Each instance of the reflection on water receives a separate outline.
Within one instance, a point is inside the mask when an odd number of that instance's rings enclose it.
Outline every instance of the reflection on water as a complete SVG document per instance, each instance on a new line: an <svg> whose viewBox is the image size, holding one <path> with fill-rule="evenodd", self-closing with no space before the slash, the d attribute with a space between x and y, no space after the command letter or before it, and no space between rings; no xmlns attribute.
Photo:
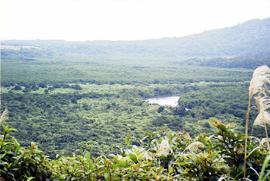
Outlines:
<svg viewBox="0 0 270 181"><path fill-rule="evenodd" d="M179 100L180 96L170 96L168 97L158 97L146 99L145 101L149 103L155 103L163 106L167 105L168 106L172 106L176 107L178 104L178 98Z"/></svg>

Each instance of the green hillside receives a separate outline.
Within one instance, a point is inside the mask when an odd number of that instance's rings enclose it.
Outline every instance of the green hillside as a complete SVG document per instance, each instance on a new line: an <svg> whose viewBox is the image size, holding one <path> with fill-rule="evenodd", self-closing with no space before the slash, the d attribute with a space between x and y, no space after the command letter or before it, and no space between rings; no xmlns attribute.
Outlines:
<svg viewBox="0 0 270 181"><path fill-rule="evenodd" d="M203 66L217 67L226 68L241 68L254 69L260 66L261 65L265 65L270 66L270 56L258 55L252 55L248 56L239 56L231 58L229 58L217 57L208 59L194 58L188 59L184 61L180 62L176 62L174 63L184 65Z"/></svg>
<svg viewBox="0 0 270 181"><path fill-rule="evenodd" d="M243 138L248 104L248 87L254 69L263 64L270 65L270 18L260 20L252 20L233 27L208 31L180 38L167 38L139 41L97 41L71 42L59 40L9 40L1 42L1 103L0 112L9 111L8 119L2 119L0 142L0 174L7 178L25 179L29 176L64 180L113 180L134 179L163 180L178 178L190 179L197 178L201 180L211 177L218 179L224 177L239 179L243 174L244 142ZM251 109L250 116L249 134L253 133L257 138L248 143L248 163L250 168L247 173L251 180L259 176L253 170L260 170L263 164L262 160L266 157L266 145L260 145L261 139L265 137L264 128L252 125L258 113L257 109ZM179 95L178 106L151 104L145 101L146 98ZM199 154L187 150L190 143L201 141L204 146ZM169 154L159 156L160 148L164 139L171 147ZM143 157L144 153L151 154L151 159ZM12 135L16 137L19 142L8 134L15 131ZM256 104L252 100L251 107ZM37 150L37 146L45 152Z"/></svg>
<svg viewBox="0 0 270 181"><path fill-rule="evenodd" d="M29 46L36 46L42 48L42 50L49 49L59 54L64 53L72 53L94 55L126 56L153 57L163 57L172 58L176 57L211 56L232 56L255 55L269 55L270 45L269 46L270 38L270 18L262 19L251 20L235 26L221 29L217 29L184 37L166 38L148 40L136 41L96 41L74 42L68 42L60 40L33 40L25 41L11 40L3 41L1 45L11 45L18 46L22 45Z"/></svg>
<svg viewBox="0 0 270 181"><path fill-rule="evenodd" d="M32 141L37 142L47 155L52 157L58 153L70 155L74 152L81 153L86 149L94 156L116 151L111 146L117 143L123 143L126 135L139 136L145 130L153 130L168 129L176 131L186 130L192 134L199 134L202 130L207 131L208 127L205 126L209 117L227 118L231 121L240 119L238 129L242 131L245 107L240 100L232 104L229 100L217 105L218 98L213 102L209 101L212 96L230 98L231 89L235 89L235 95L246 95L245 88L254 68L269 61L268 54L269 41L260 41L269 39L269 24L270 18L262 20L252 20L233 27L208 31L200 34L179 38L166 38L154 40L136 41L100 41L70 42L58 40L11 40L2 42L1 61L2 111L7 107L10 112L10 118L7 123L21 131L15 134L25 146ZM181 95L180 103L182 107L152 105L145 102L144 98L170 95ZM198 95L202 99L204 94L211 96L203 99L203 103L194 95ZM192 99L186 99L191 93ZM192 109L187 112L184 107ZM103 152L95 152L96 148ZM261 45L253 43L259 41ZM215 54L222 58L216 58ZM235 54L239 57L231 57Z"/></svg>

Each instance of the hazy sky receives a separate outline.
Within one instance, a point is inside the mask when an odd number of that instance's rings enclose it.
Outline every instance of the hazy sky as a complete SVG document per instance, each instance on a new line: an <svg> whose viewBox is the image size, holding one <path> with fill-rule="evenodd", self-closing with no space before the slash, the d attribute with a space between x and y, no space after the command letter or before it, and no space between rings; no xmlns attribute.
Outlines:
<svg viewBox="0 0 270 181"><path fill-rule="evenodd" d="M263 18L270 17L270 0L135 0L121 0L123 1L112 0L108 1L104 0L1 0L1 25L0 27L1 39L58 39L75 41L80 40L137 40L167 37L179 37L201 32L207 30L232 26L250 19Z"/></svg>

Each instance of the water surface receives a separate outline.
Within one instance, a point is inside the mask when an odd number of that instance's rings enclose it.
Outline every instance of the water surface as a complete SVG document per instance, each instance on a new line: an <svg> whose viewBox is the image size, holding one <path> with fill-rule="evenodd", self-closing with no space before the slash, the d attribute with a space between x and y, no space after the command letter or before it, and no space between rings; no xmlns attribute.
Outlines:
<svg viewBox="0 0 270 181"><path fill-rule="evenodd" d="M158 104L162 106L172 106L176 107L178 104L178 102L177 102L180 97L181 96L172 96L166 97L162 96L164 97L157 97L146 99L145 101L149 103L154 103Z"/></svg>

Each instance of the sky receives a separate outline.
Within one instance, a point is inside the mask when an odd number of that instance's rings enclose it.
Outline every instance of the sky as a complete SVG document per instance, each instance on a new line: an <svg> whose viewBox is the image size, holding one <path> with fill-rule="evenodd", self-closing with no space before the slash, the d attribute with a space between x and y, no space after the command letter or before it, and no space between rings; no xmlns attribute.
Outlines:
<svg viewBox="0 0 270 181"><path fill-rule="evenodd" d="M155 39L165 37L181 37L198 33L208 30L233 26L251 19L262 19L270 17L270 0L135 0L36 0L1 0L0 29L1 40L14 39L32 40L39 39L52 39L72 41L101 40L136 40Z"/></svg>

